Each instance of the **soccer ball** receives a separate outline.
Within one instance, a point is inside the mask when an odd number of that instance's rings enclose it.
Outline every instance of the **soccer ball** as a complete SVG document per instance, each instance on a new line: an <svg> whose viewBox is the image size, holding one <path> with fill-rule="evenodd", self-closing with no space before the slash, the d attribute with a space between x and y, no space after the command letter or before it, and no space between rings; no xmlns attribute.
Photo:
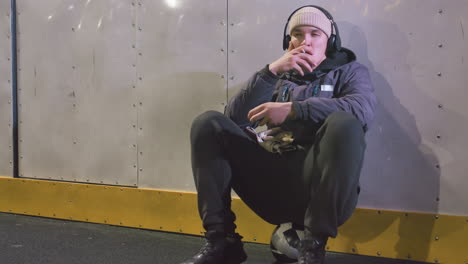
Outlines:
<svg viewBox="0 0 468 264"><path fill-rule="evenodd" d="M274 257L278 260L282 262L288 262L286 263L296 262L298 258L298 250L300 241L304 236L304 231L293 227L292 223L283 223L275 228L272 234L270 245L271 251Z"/></svg>

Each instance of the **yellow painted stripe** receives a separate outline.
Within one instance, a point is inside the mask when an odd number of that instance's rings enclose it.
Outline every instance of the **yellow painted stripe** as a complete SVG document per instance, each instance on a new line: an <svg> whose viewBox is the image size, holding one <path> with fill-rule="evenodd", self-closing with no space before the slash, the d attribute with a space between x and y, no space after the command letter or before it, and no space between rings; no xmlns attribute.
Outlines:
<svg viewBox="0 0 468 264"><path fill-rule="evenodd" d="M0 177L0 211L21 214L123 226L202 235L201 222L198 215L196 194L190 193L112 186ZM456 216L357 209L352 217L340 230L338 238L329 240L328 249L331 251L383 257L453 264L468 263L468 217ZM240 199L233 199L233 209L238 217L238 230L247 242L268 243L274 227L260 219Z"/></svg>

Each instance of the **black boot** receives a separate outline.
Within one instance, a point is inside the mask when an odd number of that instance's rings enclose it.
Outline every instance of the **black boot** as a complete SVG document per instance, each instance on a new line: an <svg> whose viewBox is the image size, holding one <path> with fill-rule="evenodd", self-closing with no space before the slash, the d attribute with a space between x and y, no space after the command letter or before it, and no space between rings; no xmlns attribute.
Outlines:
<svg viewBox="0 0 468 264"><path fill-rule="evenodd" d="M241 241L242 238L238 233L225 235L225 233L216 231L208 231L205 235L206 239L206 243L195 256L181 263L182 264L238 264L243 262L248 258L243 248L243 245Z"/></svg>
<svg viewBox="0 0 468 264"><path fill-rule="evenodd" d="M305 239L301 241L299 249L298 264L325 264L325 248L327 239Z"/></svg>

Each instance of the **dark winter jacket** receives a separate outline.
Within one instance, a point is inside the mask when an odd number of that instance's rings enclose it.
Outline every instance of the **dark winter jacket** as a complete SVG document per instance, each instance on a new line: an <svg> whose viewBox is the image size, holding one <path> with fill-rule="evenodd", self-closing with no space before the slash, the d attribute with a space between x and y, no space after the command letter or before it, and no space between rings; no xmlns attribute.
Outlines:
<svg viewBox="0 0 468 264"><path fill-rule="evenodd" d="M240 126L251 125L246 115L250 110L259 105L268 102L293 102L293 107L297 117L293 120L288 120L281 125L283 129L292 131L296 142L312 143L316 132L328 115L337 111L351 112L361 123L365 132L368 130L373 119L377 102L371 82L368 70L365 66L355 61L356 57L352 51L344 48L342 50L328 57L312 72L307 74L303 77L294 72L290 72L277 76L270 72L267 66L253 75L245 86L229 102L225 110L225 114Z"/></svg>

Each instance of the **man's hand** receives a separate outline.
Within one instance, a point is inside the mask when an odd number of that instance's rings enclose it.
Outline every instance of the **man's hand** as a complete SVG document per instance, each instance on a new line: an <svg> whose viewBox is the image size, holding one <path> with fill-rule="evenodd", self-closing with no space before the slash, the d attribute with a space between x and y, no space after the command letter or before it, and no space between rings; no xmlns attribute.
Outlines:
<svg viewBox="0 0 468 264"><path fill-rule="evenodd" d="M303 45L296 48L293 47L292 43L290 41L288 51L284 55L274 62L269 65L269 69L274 75L279 75L292 69L297 70L302 77L305 72L311 72L326 58L322 55L323 56L314 55L312 48L308 46Z"/></svg>
<svg viewBox="0 0 468 264"><path fill-rule="evenodd" d="M272 126L276 126L281 124L289 117L294 117L294 112L292 108L292 102L279 103L273 102L269 102L260 105L250 110L247 117L252 122L256 122L254 121L261 120L258 126L262 126L266 124Z"/></svg>

